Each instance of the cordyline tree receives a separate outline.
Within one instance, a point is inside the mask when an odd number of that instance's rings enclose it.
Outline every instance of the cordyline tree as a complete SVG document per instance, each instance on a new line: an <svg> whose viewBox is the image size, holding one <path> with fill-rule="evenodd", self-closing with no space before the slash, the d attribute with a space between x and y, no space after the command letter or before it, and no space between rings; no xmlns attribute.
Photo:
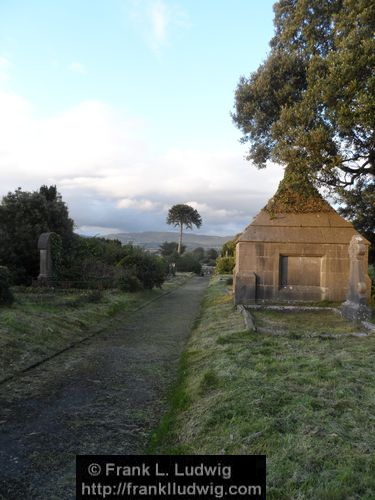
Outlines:
<svg viewBox="0 0 375 500"><path fill-rule="evenodd" d="M183 227L192 230L194 225L198 228L202 225L202 220L200 215L197 210L190 206L186 204L176 204L170 208L168 213L167 220L167 224L172 225L179 228L180 230L178 246L178 254L181 254L182 247L182 243Z"/></svg>
<svg viewBox="0 0 375 500"><path fill-rule="evenodd" d="M274 4L275 20L275 35L270 43L271 50L265 62L248 78L241 77L235 95L235 111L232 116L235 124L243 133L242 142L251 144L247 158L260 168L265 167L268 160L278 162L291 170L303 172L317 185L325 185L334 189L352 187L356 190L364 179L365 185L374 182L375 142L374 134L375 126L375 40L373 36L375 28L375 3L367 0L280 0Z"/></svg>

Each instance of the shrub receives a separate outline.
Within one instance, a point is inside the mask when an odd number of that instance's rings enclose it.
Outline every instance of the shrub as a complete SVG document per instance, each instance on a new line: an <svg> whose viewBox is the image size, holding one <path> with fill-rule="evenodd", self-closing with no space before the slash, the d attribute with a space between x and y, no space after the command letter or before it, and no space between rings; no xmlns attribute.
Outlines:
<svg viewBox="0 0 375 500"><path fill-rule="evenodd" d="M91 288L99 287L104 289L109 288L116 288L119 284L123 276L124 272L121 268L106 263L93 256L92 257L86 258L82 261L81 270L81 280L88 283L88 287Z"/></svg>
<svg viewBox="0 0 375 500"><path fill-rule="evenodd" d="M74 234L69 247L64 252L60 279L75 282L87 282L88 287L96 286L95 282L101 281L103 288L116 287L123 271L116 266L121 259L128 254L128 245L122 246L118 240L109 240L95 237L87 238Z"/></svg>
<svg viewBox="0 0 375 500"><path fill-rule="evenodd" d="M118 265L129 273L128 279L123 282L129 281L131 275L135 276L140 282L145 289L151 289L154 287L160 287L165 280L168 270L168 266L165 260L162 258L151 254L139 247L128 246L128 255L121 259Z"/></svg>
<svg viewBox="0 0 375 500"><path fill-rule="evenodd" d="M227 257L221 257L217 259L216 266L216 272L219 274L227 274L232 273L235 265L235 259L232 255Z"/></svg>
<svg viewBox="0 0 375 500"><path fill-rule="evenodd" d="M135 292L141 290L143 287L142 283L137 276L136 277L135 271L130 269L131 270L126 270L123 275L119 282L119 287L122 291L129 292Z"/></svg>
<svg viewBox="0 0 375 500"><path fill-rule="evenodd" d="M13 303L14 299L12 292L9 287L11 283L11 276L8 268L4 266L0 266L0 305L10 305Z"/></svg>
<svg viewBox="0 0 375 500"><path fill-rule="evenodd" d="M159 249L162 257L163 257L167 258L176 256L178 253L178 243L176 242L168 242L166 241L160 245ZM186 249L186 245L181 245L181 254L183 254Z"/></svg>
<svg viewBox="0 0 375 500"><path fill-rule="evenodd" d="M164 281L168 271L166 262L163 258L150 254L140 247L136 247L131 244L123 245L117 240L112 241L101 238L85 238L75 235L72 241L71 252L65 256L63 271L61 275L62 280L67 280L79 285L80 288L119 288L125 291L134 292L143 288L148 289L161 286Z"/></svg>
<svg viewBox="0 0 375 500"><path fill-rule="evenodd" d="M193 272L197 274L201 274L202 267L199 261L191 254L185 254L181 256L176 260L176 265L177 271L182 272Z"/></svg>

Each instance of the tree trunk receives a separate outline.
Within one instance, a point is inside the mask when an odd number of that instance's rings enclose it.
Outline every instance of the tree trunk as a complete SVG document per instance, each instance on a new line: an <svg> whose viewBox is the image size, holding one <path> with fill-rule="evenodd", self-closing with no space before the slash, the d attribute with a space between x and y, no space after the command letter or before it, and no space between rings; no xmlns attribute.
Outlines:
<svg viewBox="0 0 375 500"><path fill-rule="evenodd" d="M183 226L182 222L180 225L180 231L178 247L178 252L179 256L181 254L182 242Z"/></svg>

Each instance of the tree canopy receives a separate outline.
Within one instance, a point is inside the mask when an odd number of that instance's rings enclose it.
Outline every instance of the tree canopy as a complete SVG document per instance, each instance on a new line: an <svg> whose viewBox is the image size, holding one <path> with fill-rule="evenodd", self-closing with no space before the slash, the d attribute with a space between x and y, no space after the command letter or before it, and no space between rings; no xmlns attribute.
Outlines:
<svg viewBox="0 0 375 500"><path fill-rule="evenodd" d="M237 236L240 236L238 235L237 234L235 238L224 243L221 250L221 257L235 257L236 245Z"/></svg>
<svg viewBox="0 0 375 500"><path fill-rule="evenodd" d="M62 284L66 287L75 286L81 288L108 288L119 287L127 291L136 291L143 288L150 289L156 286L160 287L165 279L168 268L167 261L160 257L150 254L142 248L131 245L122 245L120 241L94 237L84 237L73 233L74 222L69 216L68 209L55 186L42 186L39 191L27 192L19 188L14 192L4 196L0 205L0 303L9 299L8 288L10 283L28 284L39 275L39 253L37 245L40 234L44 232L53 232L62 246L58 250L58 259L54 260L54 285ZM51 246L57 249L52 240Z"/></svg>
<svg viewBox="0 0 375 500"><path fill-rule="evenodd" d="M349 190L340 189L337 194L337 200L341 205L338 210L341 215L350 220L358 231L370 241L371 245L369 251L369 263L375 263L375 183L362 179L357 182L355 187Z"/></svg>
<svg viewBox="0 0 375 500"><path fill-rule="evenodd" d="M364 0L280 0L274 5L275 19L275 35L270 43L271 49L267 59L249 78L241 77L235 95L235 111L232 116L235 124L243 133L242 142L251 144L247 158L261 169L270 160L306 173L312 181L337 188L353 185L362 178L371 178L375 173L375 142L374 138L375 94L375 41L373 35L375 28L375 3Z"/></svg>
<svg viewBox="0 0 375 500"><path fill-rule="evenodd" d="M182 246L182 242L183 226L191 230L195 225L198 229L202 223L202 219L200 215L197 210L190 206L186 204L177 204L172 206L169 210L167 218L167 224L172 225L179 227L180 231L178 249L178 253L181 254Z"/></svg>
<svg viewBox="0 0 375 500"><path fill-rule="evenodd" d="M178 243L176 242L170 242L164 241L159 247L161 256L166 257L172 257L178 253ZM182 245L181 250L181 255L186 250L186 246Z"/></svg>
<svg viewBox="0 0 375 500"><path fill-rule="evenodd" d="M67 244L73 234L73 221L69 216L68 210L55 186L42 186L39 191L27 192L19 188L13 193L9 193L3 197L0 207L0 264L8 266L17 282L25 282L38 275L39 267L39 253L37 249L37 244L40 234L44 232L55 232L61 236L63 243Z"/></svg>

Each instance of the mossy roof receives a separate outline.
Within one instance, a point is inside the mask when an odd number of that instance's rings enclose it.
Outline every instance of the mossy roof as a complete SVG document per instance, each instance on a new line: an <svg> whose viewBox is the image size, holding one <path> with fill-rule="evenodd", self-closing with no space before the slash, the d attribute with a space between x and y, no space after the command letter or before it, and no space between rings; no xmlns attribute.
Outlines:
<svg viewBox="0 0 375 500"><path fill-rule="evenodd" d="M339 215L320 194L306 176L290 169L286 168L283 180L280 183L276 193L237 239L237 242L245 241L264 242L330 244L349 244L350 240L354 234L358 234L352 224Z"/></svg>
<svg viewBox="0 0 375 500"><path fill-rule="evenodd" d="M284 177L280 183L274 196L268 202L264 209L271 214L284 213L306 213L329 212L333 210L329 204L322 196L308 178L306 174L291 169L287 167L285 170Z"/></svg>

